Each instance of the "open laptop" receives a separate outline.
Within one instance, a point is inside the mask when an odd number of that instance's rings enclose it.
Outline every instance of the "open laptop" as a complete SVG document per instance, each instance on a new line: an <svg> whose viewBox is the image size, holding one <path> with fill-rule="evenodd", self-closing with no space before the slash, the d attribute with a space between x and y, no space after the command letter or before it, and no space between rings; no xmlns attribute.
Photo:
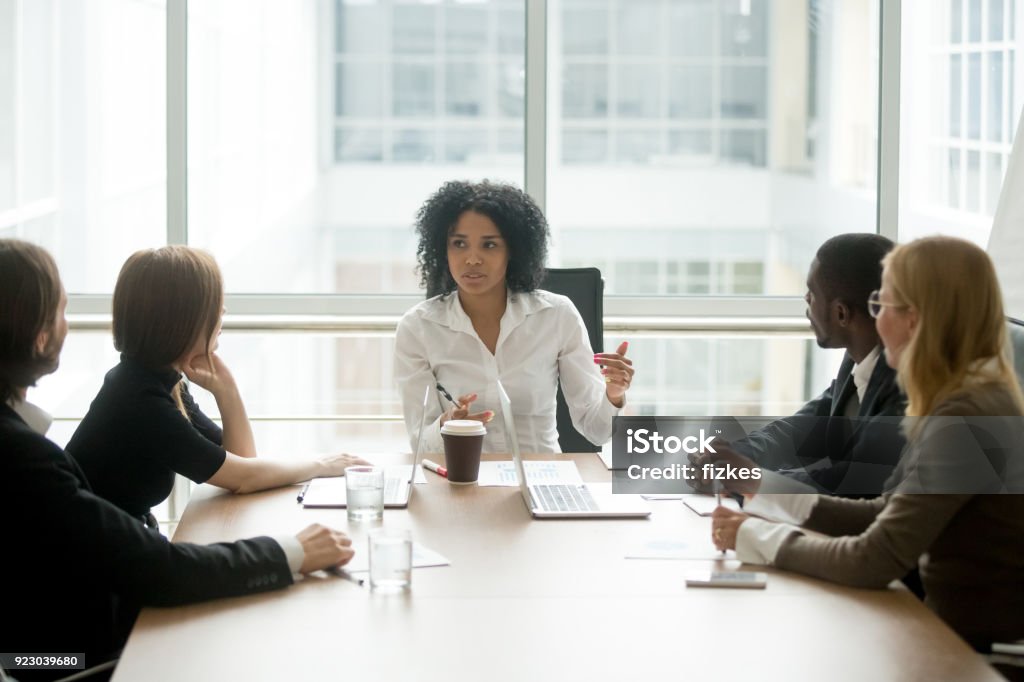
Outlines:
<svg viewBox="0 0 1024 682"><path fill-rule="evenodd" d="M432 392L429 384L425 389L412 464L408 472L405 465L389 466L385 467L384 508L404 508L408 507L415 485L424 434L428 403ZM320 478L312 480L301 501L304 508L343 508L347 506L347 494L344 476L334 478Z"/></svg>
<svg viewBox="0 0 1024 682"><path fill-rule="evenodd" d="M510 400L499 380L497 385L508 445L511 450L523 499L533 518L644 518L650 516L652 510L639 496L627 495L614 496L610 491L610 484L599 486L583 484L530 484L527 478L518 442Z"/></svg>

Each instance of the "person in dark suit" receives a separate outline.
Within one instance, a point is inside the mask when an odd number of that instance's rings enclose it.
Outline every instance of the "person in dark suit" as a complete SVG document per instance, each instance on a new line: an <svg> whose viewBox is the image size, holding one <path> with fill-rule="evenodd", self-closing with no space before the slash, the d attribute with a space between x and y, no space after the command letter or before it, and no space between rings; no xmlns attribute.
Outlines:
<svg viewBox="0 0 1024 682"><path fill-rule="evenodd" d="M74 461L43 435L50 420L44 412L26 401L27 391L39 378L56 370L68 327L64 316L66 299L55 262L43 248L17 240L0 240L0 547L0 584L4 585L2 650L6 653L84 653L86 667L92 667L117 655L140 607L177 605L282 588L293 582L292 575L343 565L354 556L350 540L342 533L315 524L294 536L262 537L205 546L168 542L162 535L91 492L89 484ZM18 671L14 673L19 680L51 679L69 674L68 670Z"/></svg>
<svg viewBox="0 0 1024 682"><path fill-rule="evenodd" d="M905 442L898 429L905 404L892 369L881 359L884 349L866 304L869 294L880 287L883 257L895 246L889 239L876 234L852 233L832 237L820 247L807 275L806 313L820 348L844 348L845 354L837 375L828 388L791 416L774 421L731 445L736 451L760 465L826 493L879 494L898 459Z"/></svg>
<svg viewBox="0 0 1024 682"><path fill-rule="evenodd" d="M1024 398L1011 362L1000 286L990 257L975 244L950 237L927 237L896 248L886 257L881 287L871 295L870 306L886 348L883 361L896 370L907 395L907 448L883 495L869 500L820 495L784 495L788 523L776 523L719 507L713 514L712 539L717 549L736 549L736 558L745 563L764 564L852 586L883 589L914 566L919 566L928 605L968 643L985 653L993 642L1014 642L1024 637L1024 486Z"/></svg>

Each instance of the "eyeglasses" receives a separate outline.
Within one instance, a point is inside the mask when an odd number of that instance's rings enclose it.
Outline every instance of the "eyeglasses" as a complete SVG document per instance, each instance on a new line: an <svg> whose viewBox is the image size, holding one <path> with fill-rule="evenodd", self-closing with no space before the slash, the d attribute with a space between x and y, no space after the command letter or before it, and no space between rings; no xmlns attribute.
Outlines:
<svg viewBox="0 0 1024 682"><path fill-rule="evenodd" d="M877 318L881 313L883 307L890 307L898 309L904 309L908 307L906 305L881 301L879 290L875 290L869 295L867 303L868 311L872 318Z"/></svg>

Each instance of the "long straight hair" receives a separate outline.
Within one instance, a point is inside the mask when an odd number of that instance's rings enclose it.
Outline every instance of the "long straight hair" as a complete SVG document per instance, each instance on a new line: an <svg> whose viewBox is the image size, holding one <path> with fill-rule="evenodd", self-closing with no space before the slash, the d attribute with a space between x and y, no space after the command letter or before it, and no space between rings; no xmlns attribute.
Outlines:
<svg viewBox="0 0 1024 682"><path fill-rule="evenodd" d="M999 283L992 262L984 251L970 242L950 237L928 237L897 247L882 260L895 303L914 308L919 316L918 327L899 358L898 377L908 397L907 416L925 416L954 392L993 383L1001 384L1012 397L1018 409L1024 411L1024 399L1010 360L1007 326Z"/></svg>
<svg viewBox="0 0 1024 682"><path fill-rule="evenodd" d="M217 263L209 253L186 246L172 245L137 252L130 256L121 269L113 294L113 331L115 348L134 361L154 370L170 368L200 341L205 341L207 355L211 362L213 338L223 310L223 279ZM180 410L184 411L180 396L180 386L176 386L173 395Z"/></svg>

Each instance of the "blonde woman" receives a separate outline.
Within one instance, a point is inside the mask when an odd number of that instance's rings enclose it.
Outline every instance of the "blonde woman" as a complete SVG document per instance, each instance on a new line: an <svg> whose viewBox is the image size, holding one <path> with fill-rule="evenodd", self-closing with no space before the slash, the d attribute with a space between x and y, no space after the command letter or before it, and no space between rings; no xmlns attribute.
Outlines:
<svg viewBox="0 0 1024 682"><path fill-rule="evenodd" d="M898 247L885 258L881 290L872 294L870 305L889 365L895 369L908 399L907 416L929 418L907 421L908 445L890 485L893 492L869 501L809 495L790 497L788 513L804 527L825 534L811 537L795 526L773 523L720 508L713 515L712 538L719 549L735 549L743 562L766 564L854 586L883 588L919 563L927 603L973 646L984 651L992 641L1013 641L1024 635L1024 496L1008 494L980 494L1005 488L1006 480L993 480L1021 467L1020 417L1024 412L1024 399L1008 358L1006 328L1000 290L991 261L980 248L961 240L936 236ZM994 422L995 442L961 418L1011 417ZM921 494L937 490L953 494Z"/></svg>
<svg viewBox="0 0 1024 682"><path fill-rule="evenodd" d="M346 466L366 462L345 454L314 460L288 462L258 459L251 427L233 375L216 352L224 307L222 276L214 258L203 251L183 246L170 246L134 253L122 267L113 296L114 345L121 353L121 362L106 375L103 386L66 448L78 462L95 492L150 525L155 523L149 509L168 497L178 472L198 483L206 482L240 494L289 484L317 477L342 475ZM197 407L182 377L214 394L224 427L218 427Z"/></svg>

